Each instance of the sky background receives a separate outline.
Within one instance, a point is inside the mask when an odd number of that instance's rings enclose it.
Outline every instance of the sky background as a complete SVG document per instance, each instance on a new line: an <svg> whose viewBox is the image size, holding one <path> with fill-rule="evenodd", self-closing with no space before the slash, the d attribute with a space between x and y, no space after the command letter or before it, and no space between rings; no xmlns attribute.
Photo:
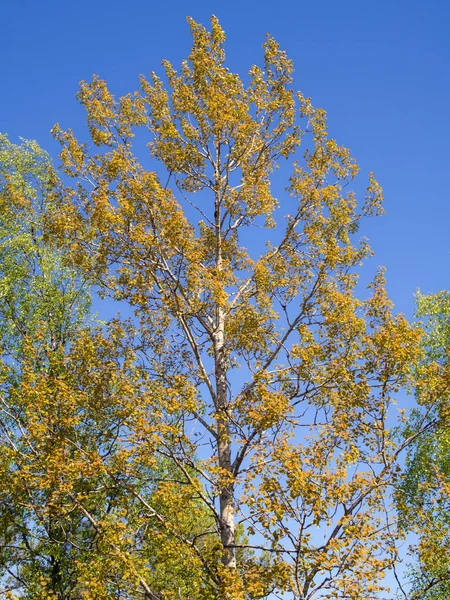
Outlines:
<svg viewBox="0 0 450 600"><path fill-rule="evenodd" d="M97 72L117 95L138 89L138 74L162 70L159 63L165 57L176 65L188 55L191 39L185 19L187 14L207 26L211 14L217 15L228 36L226 46L230 69L244 75L253 63L261 64L264 35L271 32L295 63L295 87L328 111L330 135L351 149L365 174L373 169L385 192L386 216L366 222L360 232L369 238L377 256L371 266L386 265L389 292L398 310L412 316L415 289L428 293L450 287L450 187L449 183L450 135L450 39L448 33L450 4L445 1L357 1L335 0L308 1L207 1L95 0L3 0L0 10L1 28L1 60L0 130L16 143L19 136L36 140L56 158L59 148L48 132L56 121L64 128L71 127L81 139L84 134L84 111L75 98L79 82Z"/></svg>

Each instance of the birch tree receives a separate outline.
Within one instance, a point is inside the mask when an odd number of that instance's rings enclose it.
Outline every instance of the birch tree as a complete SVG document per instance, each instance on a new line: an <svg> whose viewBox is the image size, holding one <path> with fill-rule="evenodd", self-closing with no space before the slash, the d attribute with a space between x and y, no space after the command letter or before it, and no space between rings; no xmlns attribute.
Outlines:
<svg viewBox="0 0 450 600"><path fill-rule="evenodd" d="M62 145L61 158L65 175L74 178L76 185L59 189L49 227L50 235L66 248L70 262L93 277L103 296L127 303L134 311L136 331L135 347L149 380L148 419L142 419L133 443L149 456L161 456L175 466L185 495L203 504L212 519L197 536L188 538L178 530L179 499L168 490L167 503L160 516L169 532L200 561L203 577L202 597L239 600L281 594L297 600L320 598L370 599L381 593L383 576L396 559L395 526L387 499L397 471L397 457L417 433L399 443L387 424L396 420L390 408L400 387L409 386L419 354L419 335L401 315L394 315L384 287L384 274L380 268L367 290L356 289L359 269L372 250L358 232L363 219L382 213L382 191L373 174L367 175L367 192L359 199L354 182L359 170L349 151L328 135L326 113L293 87L293 64L270 35L263 45L263 66L253 66L243 79L226 67L224 33L214 16L209 30L189 18L193 49L178 69L164 61L164 76L141 77L141 89L116 99L100 76L81 84L78 97L86 112L92 145L78 142L73 132L56 126L53 132Z"/></svg>

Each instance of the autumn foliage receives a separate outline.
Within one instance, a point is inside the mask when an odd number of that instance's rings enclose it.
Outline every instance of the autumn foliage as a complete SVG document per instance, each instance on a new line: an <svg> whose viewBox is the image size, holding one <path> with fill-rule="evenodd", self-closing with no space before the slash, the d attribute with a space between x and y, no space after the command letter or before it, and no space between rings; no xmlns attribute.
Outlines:
<svg viewBox="0 0 450 600"><path fill-rule="evenodd" d="M358 285L358 270L371 251L358 229L365 218L382 214L382 192L373 174L366 176L367 193L360 199L353 188L359 169L350 152L328 135L325 112L292 88L293 65L273 38L265 39L262 67L253 66L243 80L225 66L224 33L213 16L210 31L189 19L193 42L191 53L178 69L165 61L163 76L141 77L141 90L116 99L99 77L81 85L78 97L85 110L92 144L79 143L72 131L55 127L65 179L52 182L41 225L42 241L58 258L58 268L97 290L103 299L117 300L126 316L105 324L84 317L66 338L49 342L45 324L24 336L25 348L11 382L9 361L4 364L2 500L13 507L15 526L1 525L11 541L22 539L21 557L35 554L10 572L10 598L236 600L285 596L292 599L339 598L349 600L380 598L384 576L397 561L399 532L391 492L398 479L400 455L430 423L426 419L402 438L395 401L399 389L411 389L423 354L420 331L391 309L381 268L367 290ZM438 370L428 369L420 376L430 385L430 403L437 403L444 383Z"/></svg>

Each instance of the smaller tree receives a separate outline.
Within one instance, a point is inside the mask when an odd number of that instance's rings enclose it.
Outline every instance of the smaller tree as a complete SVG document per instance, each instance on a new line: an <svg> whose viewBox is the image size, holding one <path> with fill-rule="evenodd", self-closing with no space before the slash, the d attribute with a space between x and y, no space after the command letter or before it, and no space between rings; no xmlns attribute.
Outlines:
<svg viewBox="0 0 450 600"><path fill-rule="evenodd" d="M274 593L301 600L377 598L382 588L380 582L395 553L391 514L385 511L386 497L397 478L399 454L410 441L398 443L390 426L393 401L400 388L409 385L420 353L419 332L393 313L380 271L364 298L357 297L357 269L371 252L367 242L355 236L363 218L381 213L382 192L372 175L362 202L351 187L359 170L349 151L328 135L325 113L292 88L293 64L270 36L263 45L263 66L253 66L244 81L226 67L225 35L214 16L209 30L190 19L193 49L178 69L165 61L165 76L141 77L141 90L116 99L100 77L82 85L78 97L86 109L92 147L56 126L54 132L61 143L64 173L76 180L74 187L61 190L51 225L52 234L67 248L72 261L96 279L105 295L128 303L135 311L143 363L151 378L147 420L141 420L141 437L134 440L145 456L160 455L171 461L188 498L201 499L216 527L191 538L179 526L182 508L171 487L160 531L163 540L176 536L183 550L198 558L213 598L240 600L267 597ZM280 215L273 174L289 158L292 162L285 185L284 220ZM256 558L238 559L243 545L257 550ZM148 143L150 162L141 153L143 137ZM242 544L235 534L242 526L248 541ZM215 553L203 543L209 538ZM193 452L202 459L193 464Z"/></svg>
<svg viewBox="0 0 450 600"><path fill-rule="evenodd" d="M56 414L61 425L64 406L49 408L50 396L44 393L42 382L46 379L48 386L58 378L56 363L82 326L88 313L90 302L90 288L85 278L75 269L63 266L60 253L43 241L43 221L57 177L49 156L36 142L24 140L18 145L11 143L6 135L0 135L0 371L1 375L0 430L0 443L2 455L0 494L1 543L0 566L5 585L4 594L9 589L36 590L36 582L48 576L54 590L70 588L73 583L72 555L64 545L63 528L73 530L74 524L67 517L63 526L44 487L38 491L31 482L33 472L42 474L49 471L45 464L52 456L52 448L61 433L56 431Z"/></svg>
<svg viewBox="0 0 450 600"><path fill-rule="evenodd" d="M175 468L165 460L149 455L142 440L142 423L148 423L151 385L147 374L137 366L136 354L130 349L134 329L114 322L96 327L89 315L91 283L75 268L65 265L61 254L44 235L44 224L58 177L47 154L34 142L24 140L19 146L11 143L6 136L0 136L0 454L0 588L2 597L32 600L127 599L146 597L155 600L162 591L169 599L179 594L196 600L206 584L199 574L201 565L187 545L180 550L180 535L186 540L203 533L211 524L194 495L186 493ZM168 530L161 515L167 512L168 499L178 498L177 536Z"/></svg>
<svg viewBox="0 0 450 600"><path fill-rule="evenodd" d="M411 598L425 600L445 600L450 597L450 557L448 551L450 544L450 395L449 391L450 373L450 292L444 291L431 295L417 294L417 316L423 319L426 335L424 339L425 357L417 372L417 397L419 408L414 411L412 420L405 433L409 436L413 429L420 429L427 420L432 426L415 440L407 455L406 470L397 497L401 512L403 529L414 532L418 537L418 543L412 550L417 561L411 566L412 587ZM431 375L435 384L435 389L429 385ZM437 394L440 403L432 401Z"/></svg>

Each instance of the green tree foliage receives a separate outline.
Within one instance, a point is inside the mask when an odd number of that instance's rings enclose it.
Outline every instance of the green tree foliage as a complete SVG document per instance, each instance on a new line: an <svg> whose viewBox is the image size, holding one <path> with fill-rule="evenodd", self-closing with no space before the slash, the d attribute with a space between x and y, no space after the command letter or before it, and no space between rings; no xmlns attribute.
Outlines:
<svg viewBox="0 0 450 600"><path fill-rule="evenodd" d="M39 329L44 333L46 342L51 347L67 344L70 332L75 330L87 312L89 304L89 289L76 271L62 266L58 252L43 243L43 218L51 191L56 181L56 173L47 154L34 142L25 140L19 145L12 144L5 135L0 135L0 148L0 313L2 321L1 346L3 356L9 356L12 362L19 360L23 355L23 346L26 340L32 340Z"/></svg>
<svg viewBox="0 0 450 600"><path fill-rule="evenodd" d="M448 550L450 546L450 453L449 404L450 398L448 386L450 378L450 292L445 291L430 295L417 294L417 316L424 320L426 335L424 341L426 356L417 373L417 398L419 405L407 430L407 435L427 422L433 425L415 441L407 456L407 468L398 495L398 500L405 530L413 531L418 537L418 543L413 549L416 560L410 571L414 585L410 597L427 600L444 600L450 597L450 556ZM443 384L436 390L432 390L422 379L422 374L430 369L440 373ZM441 398L437 405L432 399L437 392Z"/></svg>

